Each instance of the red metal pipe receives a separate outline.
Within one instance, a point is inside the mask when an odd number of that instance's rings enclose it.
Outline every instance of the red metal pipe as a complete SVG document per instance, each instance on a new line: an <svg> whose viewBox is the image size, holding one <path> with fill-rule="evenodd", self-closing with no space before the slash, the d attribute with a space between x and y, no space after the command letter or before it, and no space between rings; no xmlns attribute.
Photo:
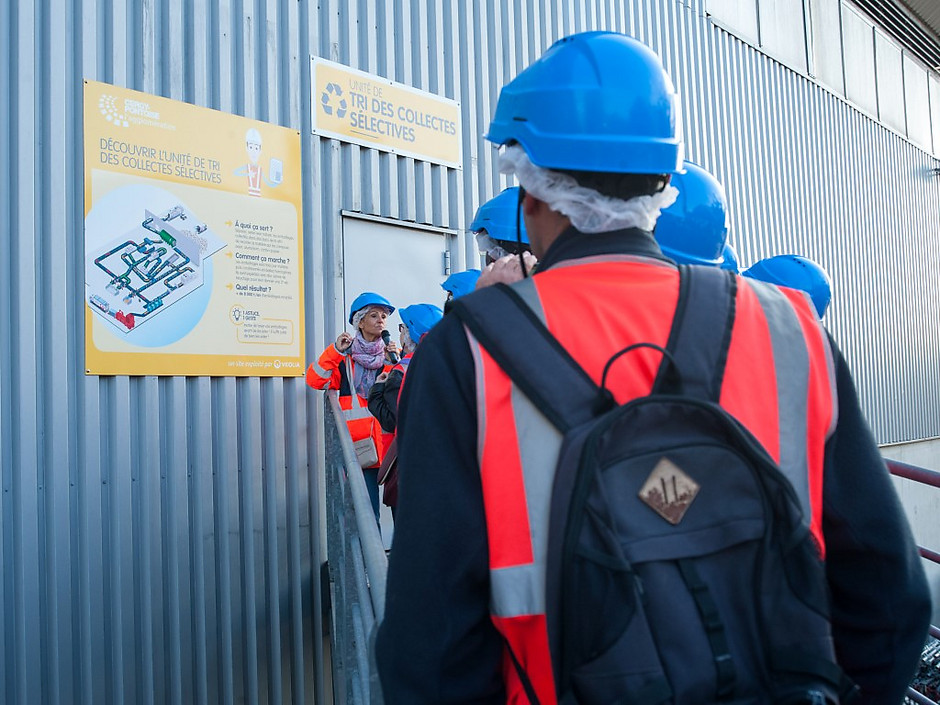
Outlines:
<svg viewBox="0 0 940 705"><path fill-rule="evenodd" d="M933 487L940 488L940 473L916 466L892 460L885 460L890 473L894 475L919 482Z"/></svg>
<svg viewBox="0 0 940 705"><path fill-rule="evenodd" d="M940 564L940 553L922 547L918 547L919 552L920 556L935 563Z"/></svg>

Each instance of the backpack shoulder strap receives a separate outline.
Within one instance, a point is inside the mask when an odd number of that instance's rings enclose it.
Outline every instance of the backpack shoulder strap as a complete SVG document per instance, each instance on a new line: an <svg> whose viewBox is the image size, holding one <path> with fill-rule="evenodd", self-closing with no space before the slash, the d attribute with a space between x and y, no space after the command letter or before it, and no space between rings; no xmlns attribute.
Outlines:
<svg viewBox="0 0 940 705"><path fill-rule="evenodd" d="M483 288L466 297L453 301L451 312L459 318L500 367L556 428L564 432L593 418L597 404L607 401L598 386L552 334L525 299L538 295L530 278L511 286L500 284Z"/></svg>
<svg viewBox="0 0 940 705"><path fill-rule="evenodd" d="M676 311L666 347L681 376L682 394L717 403L719 399L735 315L737 277L731 272L714 267L679 265L680 287ZM654 392L665 392L666 368L670 363L669 356L665 356L653 388Z"/></svg>

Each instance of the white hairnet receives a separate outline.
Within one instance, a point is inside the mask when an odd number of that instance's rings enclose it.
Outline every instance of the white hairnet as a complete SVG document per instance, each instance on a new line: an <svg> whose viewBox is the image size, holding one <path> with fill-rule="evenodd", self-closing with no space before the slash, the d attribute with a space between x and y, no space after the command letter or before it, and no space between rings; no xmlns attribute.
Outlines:
<svg viewBox="0 0 940 705"><path fill-rule="evenodd" d="M585 233L598 233L633 227L652 231L661 211L674 203L678 195L678 190L669 184L659 193L624 200L605 195L580 185L574 178L567 174L535 166L520 145L514 144L505 148L499 157L499 168L501 173L514 175L524 189L556 211L568 217L574 227Z"/></svg>
<svg viewBox="0 0 940 705"><path fill-rule="evenodd" d="M478 249L479 251L495 260L499 259L505 255L510 254L484 231L480 231L475 234Z"/></svg>

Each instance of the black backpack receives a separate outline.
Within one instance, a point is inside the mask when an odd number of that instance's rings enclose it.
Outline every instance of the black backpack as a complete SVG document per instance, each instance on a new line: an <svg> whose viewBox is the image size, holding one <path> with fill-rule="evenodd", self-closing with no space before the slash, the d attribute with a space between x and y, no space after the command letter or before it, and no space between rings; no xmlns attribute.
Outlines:
<svg viewBox="0 0 940 705"><path fill-rule="evenodd" d="M850 702L856 691L836 663L828 615L828 592L825 571L794 488L756 438L718 404L734 317L736 276L715 268L681 267L677 310L666 348L643 342L620 351L608 361L603 378L620 357L639 347L655 347L664 356L650 395L618 406L603 382L599 388L551 334L516 290L533 282L490 287L454 303L455 311L504 372L563 435L552 493L546 583L547 624L559 703L646 705L699 705L710 703L796 705L833 705ZM529 678L515 662L531 703L538 702Z"/></svg>

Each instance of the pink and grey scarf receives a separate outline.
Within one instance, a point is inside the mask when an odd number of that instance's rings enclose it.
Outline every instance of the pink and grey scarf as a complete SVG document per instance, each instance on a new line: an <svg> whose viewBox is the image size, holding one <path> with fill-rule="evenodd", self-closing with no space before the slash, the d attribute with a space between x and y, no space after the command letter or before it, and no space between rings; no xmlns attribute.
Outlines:
<svg viewBox="0 0 940 705"><path fill-rule="evenodd" d="M369 343L363 337L359 330L353 340L349 353L355 363L354 378L354 386L359 396L366 398L379 372L384 367L385 353L385 344L381 338Z"/></svg>

